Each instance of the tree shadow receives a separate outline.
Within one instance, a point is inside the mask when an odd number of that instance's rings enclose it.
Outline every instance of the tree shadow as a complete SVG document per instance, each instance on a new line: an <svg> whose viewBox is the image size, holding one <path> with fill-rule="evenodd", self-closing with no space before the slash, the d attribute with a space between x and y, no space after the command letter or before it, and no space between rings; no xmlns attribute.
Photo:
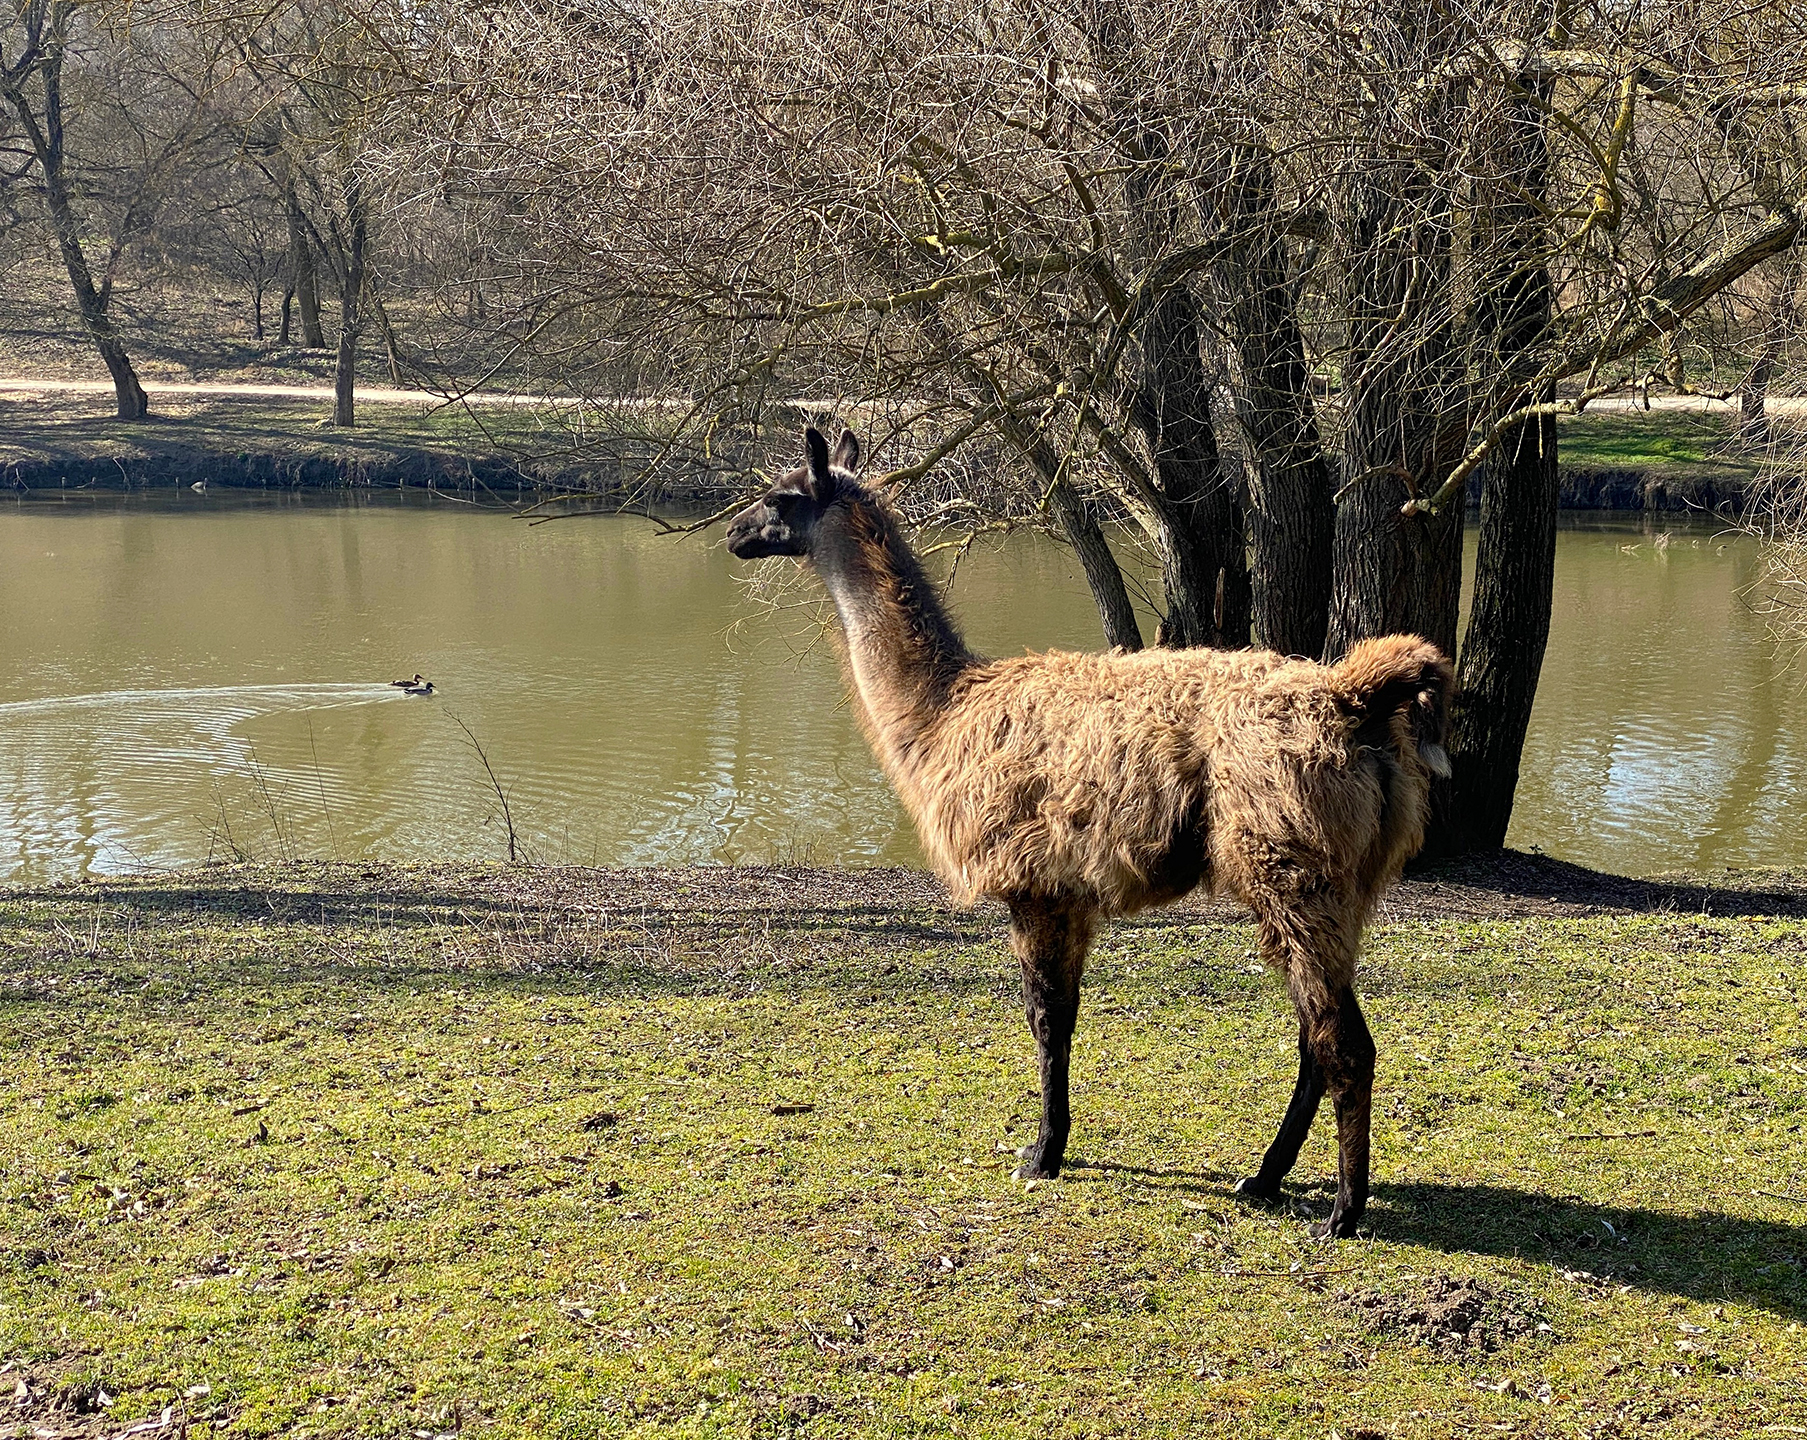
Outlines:
<svg viewBox="0 0 1807 1440"><path fill-rule="evenodd" d="M1449 1252L1525 1258L1596 1278L1602 1286L1628 1285L1641 1290L1657 1290L1701 1301L1752 1304L1793 1320L1807 1319L1807 1227L1711 1212L1683 1214L1554 1197L1501 1186L1414 1182L1377 1185L1365 1227L1386 1240L1421 1245Z"/></svg>
<svg viewBox="0 0 1807 1440"><path fill-rule="evenodd" d="M1640 878L1599 871L1542 854L1505 850L1450 860L1434 860L1413 864L1406 879L1390 894L1386 910L1456 918L1492 913L1504 918L1598 912L1667 913L1728 916L1807 917L1807 885L1792 875L1755 874L1752 885L1737 884L1737 872L1728 871L1721 884L1686 878Z"/></svg>

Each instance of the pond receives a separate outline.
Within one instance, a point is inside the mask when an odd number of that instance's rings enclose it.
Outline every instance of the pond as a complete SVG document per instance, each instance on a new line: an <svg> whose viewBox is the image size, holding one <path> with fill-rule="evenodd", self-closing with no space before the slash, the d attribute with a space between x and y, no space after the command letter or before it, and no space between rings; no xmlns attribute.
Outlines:
<svg viewBox="0 0 1807 1440"><path fill-rule="evenodd" d="M858 735L806 587L792 587L780 609L744 589L751 567L729 560L714 537L673 539L637 517L571 519L538 526L446 498L410 494L345 497L213 495L25 497L0 512L0 877L16 882L183 865L238 856L430 861L505 857L503 793L520 855L543 863L921 863L913 833ZM1778 670L1762 624L1740 597L1756 563L1753 543L1702 524L1637 519L1575 519L1560 534L1555 622L1509 841L1622 873L1807 862L1807 675ZM1021 535L975 546L959 563L952 600L977 649L1097 647L1097 619L1074 557L1048 540ZM385 682L420 670L436 683L434 698L411 699Z"/></svg>

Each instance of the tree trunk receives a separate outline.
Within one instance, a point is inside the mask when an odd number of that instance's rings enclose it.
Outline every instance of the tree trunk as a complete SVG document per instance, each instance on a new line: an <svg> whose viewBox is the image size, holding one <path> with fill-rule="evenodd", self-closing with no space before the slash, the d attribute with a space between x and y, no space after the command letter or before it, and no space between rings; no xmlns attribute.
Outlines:
<svg viewBox="0 0 1807 1440"><path fill-rule="evenodd" d="M295 295L293 284L289 283L284 287L281 305L278 344L288 345L291 340L291 317Z"/></svg>
<svg viewBox="0 0 1807 1440"><path fill-rule="evenodd" d="M1231 221L1245 236L1218 271L1233 345L1239 361L1238 414L1252 451L1248 504L1252 548L1252 621L1255 643L1278 652L1318 658L1325 648L1333 569L1334 504L1331 471L1321 445L1301 331L1297 320L1284 240L1272 227L1275 204L1271 166L1265 156L1248 149L1236 156Z"/></svg>
<svg viewBox="0 0 1807 1440"><path fill-rule="evenodd" d="M1766 337L1752 366L1746 374L1740 387L1737 438L1742 445L1752 448L1766 448L1770 442L1770 433L1766 410L1766 399L1780 347L1773 347Z"/></svg>
<svg viewBox="0 0 1807 1440"><path fill-rule="evenodd" d="M1134 610L1122 573L1101 526L1072 485L1062 478L1054 481L1049 492L1050 508L1081 561L1099 611L1106 643L1111 647L1131 651L1141 650L1143 642Z"/></svg>
<svg viewBox="0 0 1807 1440"><path fill-rule="evenodd" d="M1122 397L1152 459L1155 494L1142 496L1145 520L1160 557L1167 612L1157 631L1156 643L1169 646L1244 647L1250 635L1250 587L1243 502L1237 485L1226 478L1209 407L1215 382L1202 353L1203 329L1191 284L1183 277L1158 290L1138 336L1139 364ZM1088 12L1102 89L1117 117L1119 141L1130 168L1123 181L1137 264L1151 270L1181 242L1184 203L1171 160L1171 143L1146 92L1147 76L1123 62L1139 51L1138 20L1129 6L1114 0Z"/></svg>
<svg viewBox="0 0 1807 1440"><path fill-rule="evenodd" d="M1454 776L1426 847L1445 854L1503 846L1550 626L1559 487L1556 420L1547 414L1514 426L1488 461L1483 482L1473 602L1459 660L1450 749ZM1494 415L1554 399L1554 383L1533 384L1553 346L1553 287L1547 263L1548 241L1541 209L1550 161L1542 102L1547 100L1548 78L1521 76L1528 99L1516 104L1503 121L1498 172L1512 188L1490 197L1489 212L1478 217L1477 250L1484 269L1478 280L1477 325L1488 340L1492 372L1501 377L1491 409Z"/></svg>
<svg viewBox="0 0 1807 1440"><path fill-rule="evenodd" d="M1473 602L1459 663L1450 749L1454 773L1446 812L1431 839L1438 854L1502 847L1509 824L1524 744L1550 627L1559 487L1556 419L1545 415L1519 425L1487 463L1483 483Z"/></svg>
<svg viewBox="0 0 1807 1440"><path fill-rule="evenodd" d="M47 46L38 67L43 89L42 117L35 113L23 89L23 80L6 91L29 139L43 179L43 195L82 320L115 385L117 417L124 419L143 419L149 412L148 400L108 314L112 281L97 287L81 244L81 229L64 172L64 135L60 91L60 76L63 54L61 34Z"/></svg>
<svg viewBox="0 0 1807 1440"><path fill-rule="evenodd" d="M1447 184L1426 183L1417 165L1401 175L1376 163L1375 182L1356 199L1347 286L1350 344L1345 364L1344 491L1336 510L1333 590L1324 660L1335 661L1358 639L1393 633L1421 633L1454 658L1458 628L1464 501L1458 498L1435 515L1403 515L1406 501L1432 493L1467 446L1466 378L1452 332L1454 311Z"/></svg>
<svg viewBox="0 0 1807 1440"><path fill-rule="evenodd" d="M335 361L334 388L334 426L355 427L355 375L357 338L355 308L351 302L341 301L342 320Z"/></svg>
<svg viewBox="0 0 1807 1440"><path fill-rule="evenodd" d="M289 280L300 314L303 347L324 349L325 341L320 315L317 272L307 227L292 180L285 178L282 195L288 231ZM287 340L289 336L286 304L282 339Z"/></svg>
<svg viewBox="0 0 1807 1440"><path fill-rule="evenodd" d="M355 426L354 395L357 342L362 323L362 295L365 279L365 247L367 232L367 218L360 180L354 171L349 173L344 189L346 222L344 229L340 282L341 326L336 359L334 425L345 427Z"/></svg>
<svg viewBox="0 0 1807 1440"><path fill-rule="evenodd" d="M1754 448L1767 448L1771 439L1766 403L1775 371L1785 357L1788 337L1798 322L1797 291L1801 276L1801 262L1798 249L1790 249L1783 254L1776 268L1775 292L1769 303L1755 358L1740 387L1737 435L1741 444Z"/></svg>
<svg viewBox="0 0 1807 1440"><path fill-rule="evenodd" d="M1189 289L1175 288L1158 303L1143 335L1143 377L1130 405L1153 455L1157 479L1166 501L1159 544L1168 611L1156 637L1159 645L1243 648L1250 642L1251 594L1241 497L1226 477L1209 410L1212 380L1204 363L1195 301Z"/></svg>

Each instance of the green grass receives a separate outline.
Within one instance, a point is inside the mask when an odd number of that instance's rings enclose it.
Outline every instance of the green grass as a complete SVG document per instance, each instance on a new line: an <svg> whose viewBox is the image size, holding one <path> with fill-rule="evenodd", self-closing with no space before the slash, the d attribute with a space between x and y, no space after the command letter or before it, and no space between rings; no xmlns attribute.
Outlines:
<svg viewBox="0 0 1807 1440"><path fill-rule="evenodd" d="M1565 466L1632 469L1710 468L1755 471L1755 460L1725 453L1732 440L1730 414L1666 410L1643 413L1620 411L1595 411L1560 419L1560 456Z"/></svg>
<svg viewBox="0 0 1807 1440"><path fill-rule="evenodd" d="M1308 1239L1305 1215L1327 1209L1333 1157L1324 1116L1296 1171L1293 1214L1246 1210L1228 1190L1265 1145L1291 1086L1292 1024L1242 925L1182 917L1109 931L1090 971L1075 1067L1074 1168L1031 1191L1009 1181L1003 1154L1033 1128L1032 1055L995 915L842 906L612 908L606 881L545 896L504 875L428 884L423 873L322 866L0 893L0 1360L38 1389L105 1387L111 1427L171 1405L237 1434L782 1435L1738 1435L1807 1433L1807 1144L1800 992L1807 921L1679 915L1391 923L1373 932L1364 985L1380 1055L1371 1238L1329 1246ZM1473 1349L1398 1321L1445 1277L1477 1280L1494 1299Z"/></svg>
<svg viewBox="0 0 1807 1440"><path fill-rule="evenodd" d="M356 426L348 431L331 426L332 401L318 398L281 399L249 396L153 397L157 408L149 420L125 423L113 416L111 397L54 393L39 398L0 397L0 460L27 461L55 457L130 456L173 449L222 456L279 449L318 454L419 450L456 456L502 454L559 459L581 445L584 438L571 427L573 418L596 420L559 407L491 406L431 408L413 404L360 403Z"/></svg>

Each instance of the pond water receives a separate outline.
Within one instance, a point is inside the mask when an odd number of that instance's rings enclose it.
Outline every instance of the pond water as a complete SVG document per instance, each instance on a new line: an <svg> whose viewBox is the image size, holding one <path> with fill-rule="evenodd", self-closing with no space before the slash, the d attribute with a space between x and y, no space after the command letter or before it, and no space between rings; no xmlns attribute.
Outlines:
<svg viewBox="0 0 1807 1440"><path fill-rule="evenodd" d="M509 840L495 789L505 792L520 852L543 863L921 863L912 832L859 737L804 587L779 611L758 604L715 538L672 539L641 518L585 518L531 527L504 514L432 496L183 495L30 497L0 509L0 876L16 882L252 856L420 861L504 857ZM1619 872L1807 862L1807 675L1778 671L1761 622L1739 597L1756 564L1753 544L1696 523L1654 527L1639 519L1574 522L1560 536L1555 622L1510 841ZM979 650L1098 646L1097 618L1072 555L1041 538L1019 536L973 548L958 565L953 603ZM437 696L413 700L385 683L420 670L436 682Z"/></svg>

